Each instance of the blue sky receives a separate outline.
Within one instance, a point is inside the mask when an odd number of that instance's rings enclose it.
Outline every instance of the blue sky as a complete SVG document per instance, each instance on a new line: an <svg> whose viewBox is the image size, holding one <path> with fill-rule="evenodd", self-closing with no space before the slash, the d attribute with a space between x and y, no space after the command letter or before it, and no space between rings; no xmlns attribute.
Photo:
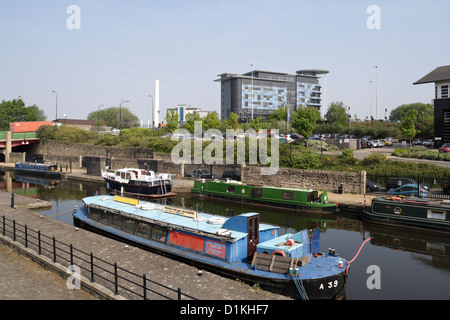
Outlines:
<svg viewBox="0 0 450 320"><path fill-rule="evenodd" d="M162 115L168 107L184 104L220 112L220 84L214 81L221 72L242 73L251 71L250 62L255 64L254 69L293 73L299 69L327 68L326 105L333 101L342 101L361 118L370 114L370 80L375 80L375 65L379 65L378 74L378 117L384 116L384 109L391 110L404 103L419 102L430 103L435 94L433 84L415 86L411 84L438 66L450 64L449 16L450 0L408 1L310 1L294 0L264 1L242 0L126 1L0 0L0 100L10 100L21 96L27 105L37 104L51 121L55 116L55 90L58 95L58 118L64 114L73 119L86 119L87 115L103 104L104 108L118 105L122 99L131 100L123 105L127 107L146 123L151 117L151 99L147 95L154 95L154 79L160 80L160 103ZM70 4L80 7L80 30L67 29L66 21L71 15L66 12ZM365 12L371 4L380 7L380 29L370 30L365 22L372 15ZM375 115L375 85L373 85L373 103Z"/></svg>

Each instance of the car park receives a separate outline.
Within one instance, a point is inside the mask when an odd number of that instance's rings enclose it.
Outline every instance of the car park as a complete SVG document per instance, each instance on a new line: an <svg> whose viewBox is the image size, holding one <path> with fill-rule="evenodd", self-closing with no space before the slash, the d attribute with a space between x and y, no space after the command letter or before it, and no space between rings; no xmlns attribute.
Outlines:
<svg viewBox="0 0 450 320"><path fill-rule="evenodd" d="M419 139L415 139L413 140L412 141L412 145L421 145L423 144L423 140Z"/></svg>
<svg viewBox="0 0 450 320"><path fill-rule="evenodd" d="M434 139L428 139L424 141L423 144L425 146L431 146L433 145Z"/></svg>
<svg viewBox="0 0 450 320"><path fill-rule="evenodd" d="M389 190L387 194L396 195L409 196L424 197L428 196L428 190L423 187L425 186L420 186L420 187L416 184L406 184L394 189Z"/></svg>

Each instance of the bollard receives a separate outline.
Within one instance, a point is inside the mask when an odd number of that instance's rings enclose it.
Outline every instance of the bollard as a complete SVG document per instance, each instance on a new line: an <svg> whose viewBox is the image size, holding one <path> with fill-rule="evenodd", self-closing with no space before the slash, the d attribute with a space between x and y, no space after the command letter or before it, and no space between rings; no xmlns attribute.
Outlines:
<svg viewBox="0 0 450 320"><path fill-rule="evenodd" d="M11 208L14 208L15 207L14 203L15 195L13 192L11 195Z"/></svg>

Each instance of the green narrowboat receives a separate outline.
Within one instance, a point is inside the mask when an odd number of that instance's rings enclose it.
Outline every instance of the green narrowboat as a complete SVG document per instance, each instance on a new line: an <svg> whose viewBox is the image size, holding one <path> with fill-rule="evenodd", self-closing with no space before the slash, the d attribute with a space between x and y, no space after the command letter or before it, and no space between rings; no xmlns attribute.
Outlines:
<svg viewBox="0 0 450 320"><path fill-rule="evenodd" d="M389 197L379 197L372 199L371 206L367 208L363 211L362 217L364 221L387 225L408 227L416 229L430 229L434 231L450 232L450 202L447 200L438 201L425 198L420 198L412 197L408 198L387 196Z"/></svg>
<svg viewBox="0 0 450 320"><path fill-rule="evenodd" d="M229 180L225 181L221 180L213 180L199 179L194 182L194 186L191 190L192 193L240 201L245 201L265 205L288 208L303 212L314 212L333 213L337 212L338 207L337 203L328 201L327 191L325 189L319 196L319 191L311 189L307 190L292 188L286 188L258 185L244 184L238 181Z"/></svg>

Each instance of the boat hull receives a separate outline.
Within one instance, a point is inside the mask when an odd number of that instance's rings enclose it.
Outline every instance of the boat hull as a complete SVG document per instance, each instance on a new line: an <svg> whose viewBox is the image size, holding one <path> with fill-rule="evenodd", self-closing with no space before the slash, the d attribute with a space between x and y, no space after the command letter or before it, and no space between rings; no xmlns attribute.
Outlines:
<svg viewBox="0 0 450 320"><path fill-rule="evenodd" d="M254 272L249 268L249 264L242 264L234 265L232 264L228 267L221 265L217 265L196 260L191 258L189 252L184 252L165 246L154 246L124 237L122 233L112 233L94 224L89 223L89 220L82 220L74 215L73 217L75 226L130 244L139 248L151 251L183 262L228 278L235 279L237 278L251 285L258 283L262 289L296 299L301 299L298 289L293 279L290 278L286 279L273 278L259 275L259 271ZM344 267L342 272L329 276L312 279L302 279L302 285L304 286L308 299L314 300L321 299L341 299L345 298L345 291L347 279L347 274Z"/></svg>
<svg viewBox="0 0 450 320"><path fill-rule="evenodd" d="M152 195L162 195L171 192L172 188L172 184L167 183L162 188L161 185L153 186L147 186L124 183L116 181L106 178L104 178L108 185L110 189L113 189L120 192L123 189L124 192L133 194Z"/></svg>
<svg viewBox="0 0 450 320"><path fill-rule="evenodd" d="M449 219L450 213L450 206L428 201L399 200L381 199L376 198L372 200L372 205L363 211L362 218L364 221L391 226L400 226L415 229L426 230L430 230L447 233L450 232L450 223Z"/></svg>

